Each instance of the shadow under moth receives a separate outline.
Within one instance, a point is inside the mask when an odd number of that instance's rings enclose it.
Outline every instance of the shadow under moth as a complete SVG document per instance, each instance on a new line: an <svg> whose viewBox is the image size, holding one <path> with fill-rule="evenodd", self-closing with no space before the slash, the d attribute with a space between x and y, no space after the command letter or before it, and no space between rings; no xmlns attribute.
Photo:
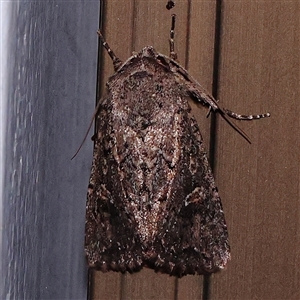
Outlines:
<svg viewBox="0 0 300 300"><path fill-rule="evenodd" d="M115 72L107 82L106 94L101 98L96 109L96 133L94 139L94 150L92 167L87 196L85 249L89 266L104 271L136 272L146 266L157 271L180 277L189 274L209 274L225 267L230 257L230 251L227 228L220 198L204 147L200 131L187 100L188 97L207 106L211 110L218 113L241 134L249 141L245 133L230 121L229 117L241 120L267 118L270 114L254 115L240 115L220 107L216 100L201 87L176 60L173 43L175 23L175 15L173 15L170 39L170 57L157 52L149 45L123 62L117 58L98 30L98 34L113 62Z"/></svg>

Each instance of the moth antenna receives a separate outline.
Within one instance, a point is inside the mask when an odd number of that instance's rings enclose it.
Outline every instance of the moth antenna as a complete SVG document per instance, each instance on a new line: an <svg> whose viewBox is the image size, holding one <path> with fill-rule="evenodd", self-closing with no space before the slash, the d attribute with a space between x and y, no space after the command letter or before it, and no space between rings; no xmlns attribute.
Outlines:
<svg viewBox="0 0 300 300"><path fill-rule="evenodd" d="M95 109L91 120L89 126L85 135L80 145L75 153L72 157L71 160L73 160L77 155L81 149L86 140L86 139L91 128L94 120L96 116L100 106L100 101L99 101Z"/></svg>
<svg viewBox="0 0 300 300"><path fill-rule="evenodd" d="M172 14L172 20L170 34L169 44L170 46L170 58L176 61L177 57L177 54L174 49L175 48L174 43L175 29L175 25L176 15L174 14Z"/></svg>
<svg viewBox="0 0 300 300"><path fill-rule="evenodd" d="M107 51L113 62L114 70L117 71L123 63L114 53L113 51L105 40L100 30L98 30L97 33L102 43L102 44Z"/></svg>

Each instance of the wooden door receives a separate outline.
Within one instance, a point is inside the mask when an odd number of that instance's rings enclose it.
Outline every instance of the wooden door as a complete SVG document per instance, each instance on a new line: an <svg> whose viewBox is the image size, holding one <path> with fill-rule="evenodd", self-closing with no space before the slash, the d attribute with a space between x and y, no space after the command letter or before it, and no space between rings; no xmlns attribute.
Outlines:
<svg viewBox="0 0 300 300"><path fill-rule="evenodd" d="M175 43L178 60L208 91L214 91L223 107L245 114L271 113L271 118L250 122L238 122L239 126L251 137L251 145L221 119L217 118L216 131L211 131L211 122L206 117L207 109L191 104L213 162L214 172L223 204L230 235L232 258L226 269L210 278L210 299L263 299L300 299L300 216L299 187L300 111L299 106L300 54L300 9L298 1L201 1L189 0L175 1L175 8L170 11L166 10L166 0L122 1L110 0L103 2L102 18L103 32L112 49L123 60L146 45L152 45L160 53L169 54L169 34L172 12L177 14ZM205 282L203 276L189 276L179 279L156 273L152 270L145 269L135 274L126 274L93 272L91 279L91 299L202 299ZM107 54L102 50L99 80L103 90L105 82L113 72L112 64Z"/></svg>

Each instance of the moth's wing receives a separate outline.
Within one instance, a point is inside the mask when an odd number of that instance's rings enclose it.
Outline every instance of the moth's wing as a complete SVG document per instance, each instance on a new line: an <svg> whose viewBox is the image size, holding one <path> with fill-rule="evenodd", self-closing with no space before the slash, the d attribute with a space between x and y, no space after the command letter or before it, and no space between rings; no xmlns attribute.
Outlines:
<svg viewBox="0 0 300 300"><path fill-rule="evenodd" d="M150 265L158 271L167 273L181 277L187 274L203 274L212 273L224 268L230 257L230 250L228 240L228 233L221 202L210 166L204 149L202 140L198 126L193 117L189 116L182 123L181 141L182 149L181 158L179 162L176 166L175 177L172 183L170 200L167 204L165 218L161 220L159 227L158 234L153 244L153 251L157 253L157 257L150 261Z"/></svg>
<svg viewBox="0 0 300 300"><path fill-rule="evenodd" d="M131 272L141 270L143 263L139 238L136 236L134 220L127 214L123 204L120 200L124 199L122 182L118 170L118 163L115 161L113 153L113 146L115 142L113 139L114 134L112 126L111 114L111 107L108 100L104 99L99 111L100 111L97 121L97 133L95 137L95 141L92 168L87 197L86 218L86 227L85 248L89 266L105 272L110 270L123 272L127 271Z"/></svg>
<svg viewBox="0 0 300 300"><path fill-rule="evenodd" d="M199 129L194 118L189 115L190 109L185 98L181 95L184 88L175 81L175 77L162 66L144 58L138 61L139 65L131 64L127 76L118 73L109 82L111 88L111 95L103 100L98 120L93 163L88 195L86 223L86 251L89 265L104 271L109 270L134 272L146 265L156 270L180 277L187 274L202 274L214 272L225 266L229 257L228 234L221 203L203 145ZM123 75L122 83L114 81L116 77Z"/></svg>

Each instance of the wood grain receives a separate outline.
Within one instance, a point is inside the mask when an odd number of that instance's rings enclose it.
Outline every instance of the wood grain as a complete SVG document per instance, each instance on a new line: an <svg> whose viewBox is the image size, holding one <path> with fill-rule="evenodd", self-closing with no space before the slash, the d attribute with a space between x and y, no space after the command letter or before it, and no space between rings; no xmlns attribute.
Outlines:
<svg viewBox="0 0 300 300"><path fill-rule="evenodd" d="M252 146L246 143L222 121L219 121L217 163L216 175L223 202L229 228L232 251L232 260L224 277L214 285L213 293L215 299L300 299L299 286L299 251L300 247L299 224L299 142L300 138L299 117L299 65L300 61L299 50L299 26L300 14L299 1L225 1L223 7L222 62L220 68L220 99L225 106L244 113L271 112L271 118L249 123L238 123L248 134L252 141Z"/></svg>
<svg viewBox="0 0 300 300"><path fill-rule="evenodd" d="M271 112L271 118L252 122L238 122L239 126L251 137L251 146L223 120L218 120L215 166L215 175L221 196L228 225L232 250L232 258L226 270L211 276L211 299L262 299L300 299L299 285L300 281L299 263L300 259L299 161L300 137L299 107L300 59L300 33L299 29L300 9L298 1L222 1L222 32L221 36L218 97L222 106L243 114ZM176 49L179 61L208 91L212 89L216 7L216 1L175 1L176 7L170 11L165 10L166 0L150 1L124 1L109 0L104 2L103 21L103 31L108 42L117 55L124 60L128 58L133 50L138 51L146 45L153 45L157 51L169 55L168 39L172 12L177 14L176 33ZM134 275L95 272L93 279L93 299L202 299L203 276L188 276L178 280L146 269ZM208 148L210 135L210 122L205 117L207 110L193 103L192 107ZM107 53L103 52L100 76L102 89L109 76L113 74L113 68Z"/></svg>

